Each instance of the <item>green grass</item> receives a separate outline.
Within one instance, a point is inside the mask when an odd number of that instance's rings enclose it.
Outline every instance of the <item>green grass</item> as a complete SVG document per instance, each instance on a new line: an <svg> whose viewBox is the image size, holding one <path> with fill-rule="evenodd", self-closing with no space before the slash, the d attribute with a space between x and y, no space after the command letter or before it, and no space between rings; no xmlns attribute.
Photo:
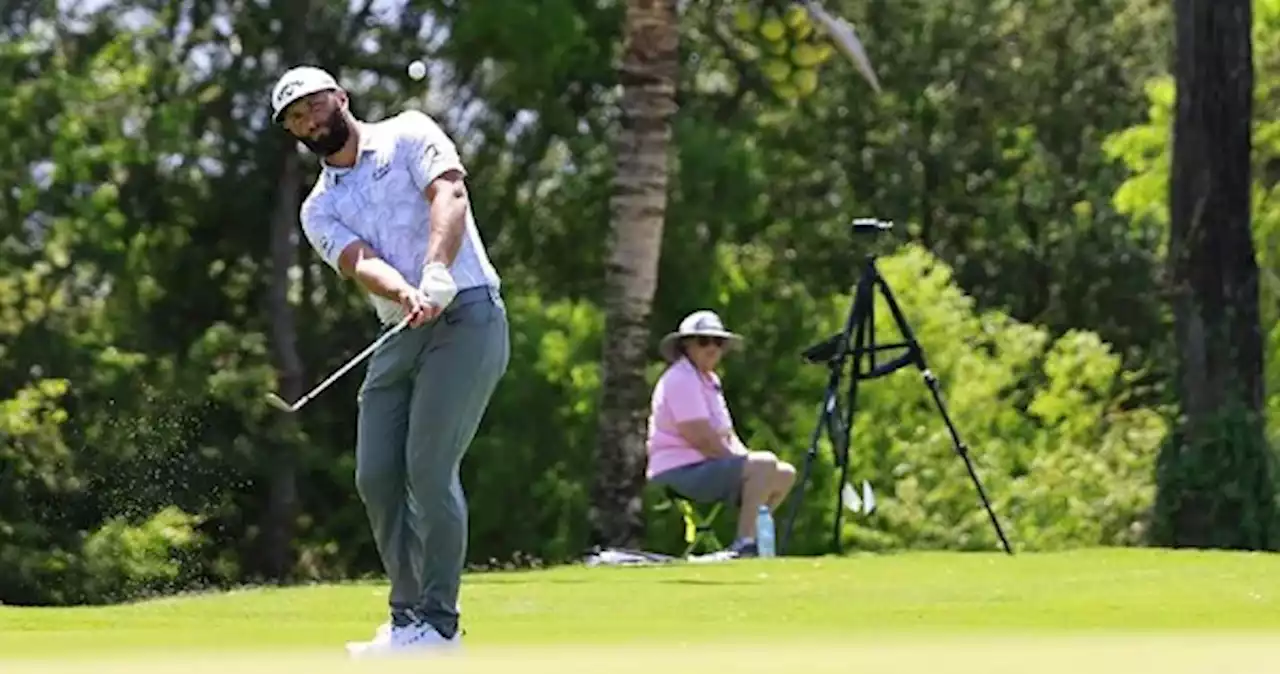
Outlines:
<svg viewBox="0 0 1280 674"><path fill-rule="evenodd" d="M1130 645L1159 642L1161 651L1202 643L1235 640L1252 635L1280 645L1280 556L1258 554L1140 550L1110 550L1047 554L911 554L843 558L791 559L646 568L576 568L470 575L464 582L463 603L468 654L528 653L530 647L562 647L581 655L606 646L613 652L672 653L672 646L722 648L728 643L739 657L758 649L786 651L792 659L806 653L817 662L847 662L832 649L857 647L859 660L883 655L890 663L925 655L931 647L954 644L946 656L957 662L959 644L1006 643L1024 643L1059 644L1068 660L1080 652L1062 639L1088 639L1092 650L1122 634ZM16 659L26 660L32 671L51 671L85 657L118 662L182 655L189 666L221 648L262 659L268 653L321 653L340 658L344 641L367 638L383 619L384 585L356 584L283 589L263 589L167 599L122 606L62 609L0 607L0 672L25 671ZM612 670L644 659L634 655L608 665ZM743 666L770 658L744 657ZM986 663L991 654L973 654Z"/></svg>

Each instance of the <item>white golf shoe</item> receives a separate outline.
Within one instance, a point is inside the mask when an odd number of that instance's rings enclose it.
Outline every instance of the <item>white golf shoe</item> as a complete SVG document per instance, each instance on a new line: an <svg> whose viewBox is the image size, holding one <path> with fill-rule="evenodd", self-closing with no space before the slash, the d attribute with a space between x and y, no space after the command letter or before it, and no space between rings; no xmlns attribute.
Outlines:
<svg viewBox="0 0 1280 674"><path fill-rule="evenodd" d="M451 638L446 638L429 625L415 624L404 627L392 627L387 630L380 629L374 640L367 642L355 642L347 644L348 654L353 658L392 657L457 652L461 646L461 636L460 631Z"/></svg>
<svg viewBox="0 0 1280 674"><path fill-rule="evenodd" d="M461 630L451 639L446 639L432 628L424 625L413 625L397 629L389 621L383 623L376 628L374 637L370 642L355 641L346 643L346 649L350 657L357 658L419 650L446 650L455 649L460 646ZM456 604L456 612L461 613L461 601Z"/></svg>

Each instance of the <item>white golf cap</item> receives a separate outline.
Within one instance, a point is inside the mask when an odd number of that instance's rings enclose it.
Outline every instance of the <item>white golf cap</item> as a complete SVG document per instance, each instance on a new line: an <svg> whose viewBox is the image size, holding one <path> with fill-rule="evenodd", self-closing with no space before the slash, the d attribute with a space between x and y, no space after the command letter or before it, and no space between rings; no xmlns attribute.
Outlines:
<svg viewBox="0 0 1280 674"><path fill-rule="evenodd" d="M289 70L279 78L273 88L271 99L274 122L279 122L281 113L294 101L319 91L340 89L335 78L323 69L311 66L298 66Z"/></svg>

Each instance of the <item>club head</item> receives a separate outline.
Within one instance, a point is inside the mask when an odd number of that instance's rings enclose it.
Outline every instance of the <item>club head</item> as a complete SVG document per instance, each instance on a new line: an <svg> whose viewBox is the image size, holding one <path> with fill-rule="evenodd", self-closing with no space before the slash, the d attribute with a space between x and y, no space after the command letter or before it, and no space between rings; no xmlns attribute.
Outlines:
<svg viewBox="0 0 1280 674"><path fill-rule="evenodd" d="M268 393L266 396L266 401L274 407L283 411L292 413L296 411L295 408L287 403L275 393Z"/></svg>

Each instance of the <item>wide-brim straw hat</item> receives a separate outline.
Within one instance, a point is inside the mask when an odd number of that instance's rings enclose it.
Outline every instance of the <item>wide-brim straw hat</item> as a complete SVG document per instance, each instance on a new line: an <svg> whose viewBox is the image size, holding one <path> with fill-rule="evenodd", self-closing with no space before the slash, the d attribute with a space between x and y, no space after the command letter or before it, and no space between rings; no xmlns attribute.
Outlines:
<svg viewBox="0 0 1280 674"><path fill-rule="evenodd" d="M724 348L726 352L739 345L743 341L741 336L726 329L721 319L715 312L708 310L698 310L685 317L680 323L678 329L665 335L660 341L659 350L662 356L670 363L678 359L681 355L678 345L680 340L687 337L705 336L722 338L726 340Z"/></svg>

